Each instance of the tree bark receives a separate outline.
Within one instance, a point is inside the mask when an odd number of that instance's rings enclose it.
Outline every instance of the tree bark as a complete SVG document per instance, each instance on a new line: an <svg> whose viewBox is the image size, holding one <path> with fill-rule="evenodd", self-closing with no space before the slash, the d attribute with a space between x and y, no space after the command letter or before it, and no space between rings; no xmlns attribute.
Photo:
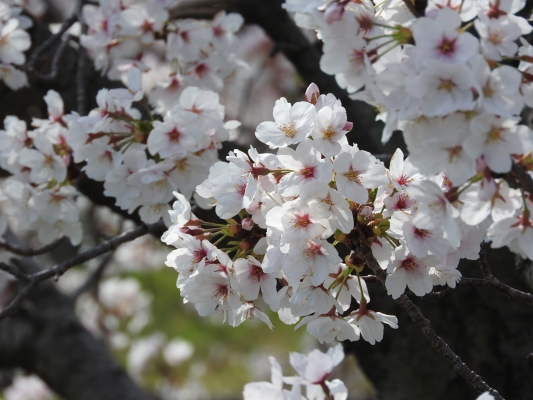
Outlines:
<svg viewBox="0 0 533 400"><path fill-rule="evenodd" d="M533 308L526 303L510 299L503 293L489 287L478 288L465 286L460 286L440 300L420 299L413 295L412 299L431 322L434 329L447 343L458 356L490 386L499 391L505 399L528 400L533 398L533 369L526 357L533 352ZM394 331L386 328L383 341L372 346L363 341L345 344L346 351L354 353L363 369L376 388L380 400L428 400L475 399L478 395L437 352L423 336L418 326L412 322L404 310L395 304L381 284L369 284L371 299L369 309L395 315L399 321L399 329ZM488 258L493 274L505 283L520 290L530 291L514 266L513 255L506 250L490 250ZM476 261L461 262L460 271L466 276L480 277L479 267Z"/></svg>
<svg viewBox="0 0 533 400"><path fill-rule="evenodd" d="M28 372L37 374L51 389L64 398L70 400L114 400L118 399L139 400L155 400L154 396L144 392L138 388L125 371L118 365L104 345L84 328L75 314L71 300L57 290L51 282L44 282L32 290L30 294L23 302L15 315L0 321L0 369L11 368L22 368ZM20 262L21 267L27 272L36 271L39 267L29 259Z"/></svg>

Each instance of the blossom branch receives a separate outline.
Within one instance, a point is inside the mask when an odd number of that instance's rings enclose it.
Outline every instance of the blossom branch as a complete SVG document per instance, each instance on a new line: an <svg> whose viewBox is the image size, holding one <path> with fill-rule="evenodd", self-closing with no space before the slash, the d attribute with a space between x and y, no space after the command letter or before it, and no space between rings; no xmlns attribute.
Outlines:
<svg viewBox="0 0 533 400"><path fill-rule="evenodd" d="M429 320L423 315L418 307L404 294L397 299L395 299L396 303L406 310L411 319L421 328L422 333L431 344L475 390L481 393L488 391L498 400L503 400L502 396L483 381L481 377L472 370L455 354L444 340L434 331ZM353 242L346 243L349 247L358 252L360 257L365 263L375 274L378 280L384 285L387 276L374 257L364 234L358 224L358 238L352 238Z"/></svg>
<svg viewBox="0 0 533 400"><path fill-rule="evenodd" d="M27 283L16 296L12 301L0 314L0 320L14 313L22 301L31 291L35 286L48 279L52 278L56 279L62 275L69 269L73 267L86 262L110 251L114 250L121 244L135 239L151 232L160 230L163 226L163 222L159 222L151 225L141 225L134 229L119 236L81 253L67 261L49 269L28 275L24 278L21 274L20 277L27 281ZM12 269L8 272L14 272Z"/></svg>
<svg viewBox="0 0 533 400"><path fill-rule="evenodd" d="M20 256L27 257L31 257L39 255L45 254L58 247L66 241L66 237L61 237L53 242L38 249L31 249L33 248L24 249L13 245L6 242L0 242L0 247L10 252Z"/></svg>
<svg viewBox="0 0 533 400"><path fill-rule="evenodd" d="M458 284L458 285L463 286L486 287L492 287L508 295L509 298L520 300L532 306L533 306L533 295L513 288L503 283L496 278L492 276L490 279L486 278L465 278L464 276Z"/></svg>

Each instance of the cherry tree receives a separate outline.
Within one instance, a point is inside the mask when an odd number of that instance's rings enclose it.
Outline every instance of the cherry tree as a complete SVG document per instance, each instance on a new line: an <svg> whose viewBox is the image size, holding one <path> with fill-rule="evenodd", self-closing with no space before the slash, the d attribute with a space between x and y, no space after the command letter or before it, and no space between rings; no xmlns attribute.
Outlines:
<svg viewBox="0 0 533 400"><path fill-rule="evenodd" d="M165 265L176 270L177 293L203 317L213 316L235 328L255 318L273 330L272 318L305 331L330 350L289 355L296 376L285 376L278 361L270 356L271 382L251 382L243 388L244 399L347 399L347 384L329 376L346 354L353 353L383 398L418 398L527 399L533 389L530 378L533 235L533 135L528 114L533 101L531 3L524 0L372 1L325 0L247 1L124 0L77 1L71 14L52 25L46 3L15 1L0 2L0 77L6 110L0 138L1 195L0 233L0 369L21 368L34 376L10 375L6 398L52 398L51 389L66 399L153 398L137 386L151 359L173 367L192 355L189 343L157 333L143 338L138 334L149 321L152 297L132 278L113 276L112 253L140 251L132 241L151 235L167 245ZM261 92L264 120L248 125L232 107L231 90L247 65L241 58L246 26L259 25L296 69L305 84L294 99ZM94 335L114 349L127 349L128 376ZM68 285L67 271L85 264L68 297L54 286ZM161 399L185 395L170 379L158 385ZM45 116L16 108L19 100L46 109ZM108 226L91 236L99 220Z"/></svg>

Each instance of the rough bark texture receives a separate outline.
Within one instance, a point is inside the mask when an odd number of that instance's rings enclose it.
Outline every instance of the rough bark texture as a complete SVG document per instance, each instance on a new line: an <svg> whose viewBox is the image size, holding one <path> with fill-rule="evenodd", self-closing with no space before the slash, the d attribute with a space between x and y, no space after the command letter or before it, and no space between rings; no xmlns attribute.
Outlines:
<svg viewBox="0 0 533 400"><path fill-rule="evenodd" d="M45 282L34 289L15 315L0 322L0 368L22 368L41 377L56 393L69 400L114 400L118 399L145 400L153 400L154 397L140 390L122 368L117 364L103 344L84 328L74 313L73 306L69 298L57 291L51 282ZM22 264L24 271L34 271L39 268L29 260L25 260Z"/></svg>
<svg viewBox="0 0 533 400"><path fill-rule="evenodd" d="M533 350L533 308L525 303L507 298L504 294L492 288L459 287L440 300L418 299L415 295L411 297L431 323L434 329L463 361L506 399L524 400L533 398L533 369L526 358ZM354 351L360 364L377 389L379 399L390 400L428 400L475 399L478 394L442 358L423 336L418 326L412 322L405 312L385 292L381 285L373 284L369 286L371 297L369 308L398 316L399 328L396 332L386 328L384 340L374 346L362 341L344 345L348 351ZM489 261L494 275L509 285L524 291L528 291L514 265L513 257L507 250L489 251ZM460 268L464 276L481 276L477 262L464 262Z"/></svg>

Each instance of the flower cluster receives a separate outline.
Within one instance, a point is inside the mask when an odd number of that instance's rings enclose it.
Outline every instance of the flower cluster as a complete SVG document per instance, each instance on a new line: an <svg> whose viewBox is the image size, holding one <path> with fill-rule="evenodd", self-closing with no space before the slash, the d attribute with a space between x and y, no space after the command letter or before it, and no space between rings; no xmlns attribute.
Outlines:
<svg viewBox="0 0 533 400"><path fill-rule="evenodd" d="M44 97L48 107L49 118L45 120L35 119L32 124L35 129L29 130L26 123L14 116L7 116L4 122L4 130L0 131L0 166L13 175L3 181L2 189L4 194L2 199L5 205L5 213L15 224L14 228L19 232L36 231L40 243L47 244L62 235L69 237L73 245L80 244L82 237L81 226L78 221L79 211L75 199L78 193L68 173L68 167L71 163L70 148L67 142L68 131L63 113L63 102L57 92L51 91ZM2 233L8 224L3 223Z"/></svg>
<svg viewBox="0 0 533 400"><path fill-rule="evenodd" d="M327 73L334 74L339 85L354 93L353 98L363 100L375 106L380 112L377 118L384 121L383 142L387 141L395 130L403 130L412 165L428 178L416 193L414 187L409 195L422 203L422 207L435 213L440 208L441 217L424 220L415 216L415 226L420 229L434 229L440 224L451 244L456 247L460 241L467 241L477 227L480 242L487 232L494 247L508 246L522 256L533 258L529 196L509 188L500 176L510 171L514 162L531 171L532 131L527 126L519 124L522 108L533 103L531 74L532 48L521 36L531 33L533 29L524 18L514 15L525 6L525 1L429 1L423 17L417 18L399 1L387 1L375 8L370 2L302 2L290 0L284 5L288 10L296 12L296 21L303 27L316 29L325 45L320 67ZM447 201L432 182L439 176L446 180ZM468 257L463 253L454 255L452 264L460 257ZM462 222L452 223L452 215L455 220L459 212ZM456 200L463 205L448 208ZM519 38L523 46L516 45Z"/></svg>
<svg viewBox="0 0 533 400"><path fill-rule="evenodd" d="M327 380L333 369L343 361L344 353L341 344L331 348L325 353L315 349L306 355L297 353L290 353L290 363L299 375L292 377L284 377L281 367L274 357L268 357L271 365L272 382L255 382L246 384L243 392L244 400L275 399L292 400L310 399L321 400L329 399L336 400L347 400L347 388L341 380L335 379L331 381ZM301 396L302 385L306 390L306 397ZM284 384L291 385L291 390L283 389Z"/></svg>
<svg viewBox="0 0 533 400"><path fill-rule="evenodd" d="M89 178L99 181L104 181L105 195L116 198L116 205L131 213L139 208L139 215L146 224L156 222L162 217L168 219L169 202L172 198L172 191L177 188L189 199L195 187L204 180L210 167L217 159L217 153L222 141L229 137L229 129L239 126L237 122L224 123L224 107L219 104L218 94L193 87L186 88L181 95L177 104L158 121L151 116L150 121L142 120L140 111L132 106L133 102L145 103L141 80L141 72L135 67L128 72L127 89L100 90L97 97L98 108L83 117L72 115L68 120L68 139L75 163L86 163L83 169Z"/></svg>
<svg viewBox="0 0 533 400"><path fill-rule="evenodd" d="M102 89L97 96L98 107L82 118L75 113L64 115L62 98L52 90L44 97L48 107L49 118L45 120L33 119L34 130L28 130L26 123L11 115L4 120L5 130L0 132L0 166L12 174L3 184L6 214L16 223L15 229L20 232L32 230L37 232L39 241L46 245L61 235L68 236L73 244L79 244L82 238L78 207L75 201L78 193L74 185L79 172L77 165L83 165L82 170L91 179L104 182L105 195L116 198L116 205L132 214L137 209L142 220L147 223L154 223L163 218L169 222L168 212L173 190L177 187L189 199L195 187L202 182L217 159L217 151L230 134L230 130L239 126L235 120L224 124L224 107L219 104L218 94L191 86L183 91L178 104L160 119L142 120L141 112L133 106L134 102L144 102L144 94L141 87L141 72L133 67L128 73L128 89ZM2 217L0 227L3 233L7 225Z"/></svg>
<svg viewBox="0 0 533 400"><path fill-rule="evenodd" d="M85 4L83 14L89 29L80 39L82 45L89 49L99 69L122 74L126 88L100 90L96 99L97 107L86 116L64 113L63 101L57 92L51 91L45 96L49 115L47 120L33 119L34 130L28 130L25 122L11 116L4 120L4 130L0 132L0 166L13 175L4 181L2 201L7 215L14 221L13 227L17 232L36 231L40 243L47 244L60 236L68 236L75 246L82 241L82 233L76 201L78 193L75 187L80 169L91 179L104 182L105 196L115 197L117 206L130 213L137 211L144 222L153 223L163 218L169 223L168 212L173 190L177 189L188 198L207 175L210 167L218 158L217 151L239 125L237 121L224 122L224 108L219 102L219 95L209 89L221 90L224 80L238 63L232 52L237 43L235 33L242 24L242 16L220 13L210 22L183 21L170 18L168 8L175 2L137 2L127 6L115 1L104 1L98 6ZM21 29L31 26L31 20L20 14L22 9L4 2L0 6L0 68L2 78L10 88L15 89L27 83L25 72L15 68L25 62L24 52L31 44L28 33ZM161 45L163 49L162 57L167 61L150 67L144 61ZM3 213L0 219L0 232L4 232L7 224Z"/></svg>
<svg viewBox="0 0 533 400"><path fill-rule="evenodd" d="M261 154L252 148L248 155L237 150L211 168L208 179L196 188L198 195L211 201L218 216L227 221L227 226L198 220L184 197L176 193L178 199L171 214L173 224L161 240L178 248L168 256L167 264L179 271L178 286L185 301L193 303L201 316L222 312L234 327L247 318L260 318L271 326L267 316L260 310L259 295L284 323L303 325L320 341L364 339L372 344L383 338L383 323L397 328L397 319L368 309L369 298L365 282L359 275L366 263L357 252L353 252L342 262L338 249L345 246L356 251L360 242L366 243L381 266L387 272L386 289L395 300L408 289L419 297L430 293L435 285L455 286L461 275L457 268L460 258L477 259L481 243L488 233L495 248L513 241L528 253L529 227L522 216L529 211L530 202L500 179L494 179L482 156L477 161L479 172L457 187L445 172L427 174L398 149L393 156L388 169L372 155L346 142L345 132L350 129L345 110L333 95L321 95L313 83L306 92L306 101L290 104L283 98L277 101L273 111L274 122L261 122L256 131L257 138L277 150L277 154ZM479 193L492 183L494 190L486 200L479 200ZM356 311L351 306L353 301L360 303ZM460 116L454 115L444 119L449 121Z"/></svg>
<svg viewBox="0 0 533 400"><path fill-rule="evenodd" d="M238 64L234 56L237 43L235 35L244 21L240 15L221 12L211 21L202 21L173 18L171 9L178 1L172 0L155 2L146 0L126 3L119 1L101 0L98 5L84 5L83 16L89 27L87 34L81 35L81 44L87 49L94 60L96 68L114 78L133 66L157 76L157 83L147 96L152 104L160 114L171 110L185 88L191 86L217 91L222 89L226 78L232 74Z"/></svg>
<svg viewBox="0 0 533 400"><path fill-rule="evenodd" d="M0 5L0 81L4 83L12 90L16 90L28 85L28 81L26 73L19 68L25 63L26 58L24 52L30 48L31 44L30 35L25 31L33 25L31 19L21 14L22 8L8 2L2 2Z"/></svg>
<svg viewBox="0 0 533 400"><path fill-rule="evenodd" d="M321 341L340 339L358 340L360 336L372 343L382 340L384 323L396 328L396 318L367 309L369 298L365 282L352 274L357 268L353 263L343 264L335 247L353 232L355 219L366 227L371 227L369 237L376 243L381 243L374 231L381 229L386 220L380 213L374 213L368 190L391 185L384 166L370 154L346 143L345 133L350 129L345 110L333 95L320 95L314 86L307 96L309 100L291 105L284 98L278 101L274 109L274 122L263 122L257 129L257 138L278 149L278 154L260 154L252 148L248 155L237 150L227 157L228 162L218 162L211 169L208 178L197 189L198 195L209 199L216 204L216 214L229 222L227 226L197 220L183 195L176 193L177 201L171 214L173 224L161 240L178 248L168 256L167 263L179 272L178 286L185 301L193 303L202 316L223 312L233 327L250 318L259 318L270 326L270 321L258 303L259 293L272 310L277 312L284 322L291 324L304 317L298 326L307 324L309 331ZM350 308L352 297L361 307L346 317L340 316ZM215 246L220 243L230 247L220 249ZM389 243L383 238L380 249ZM422 265L430 281L429 269ZM383 230L382 236L394 242ZM298 144L295 150L286 144ZM235 239L224 243L226 236ZM234 252L233 260L227 255ZM325 156L322 152L336 156Z"/></svg>

